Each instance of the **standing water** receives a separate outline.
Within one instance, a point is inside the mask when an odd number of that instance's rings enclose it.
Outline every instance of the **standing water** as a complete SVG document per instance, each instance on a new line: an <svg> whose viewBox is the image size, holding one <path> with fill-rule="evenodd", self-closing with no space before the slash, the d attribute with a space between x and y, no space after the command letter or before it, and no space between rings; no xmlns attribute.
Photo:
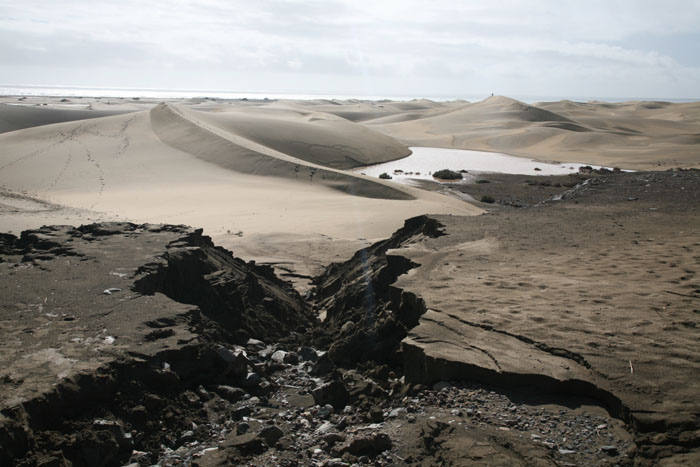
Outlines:
<svg viewBox="0 0 700 467"><path fill-rule="evenodd" d="M412 154L400 160L353 169L352 172L377 177L383 173L387 173L396 181L410 184L410 180L415 179L433 180L432 173L442 169L449 169L455 171L467 171L471 173L496 173L538 175L564 175L578 172L579 168L589 164L573 163L546 163L526 158L491 152L425 147L411 147ZM601 166L589 166L596 169ZM465 178L470 178L468 174L464 174Z"/></svg>

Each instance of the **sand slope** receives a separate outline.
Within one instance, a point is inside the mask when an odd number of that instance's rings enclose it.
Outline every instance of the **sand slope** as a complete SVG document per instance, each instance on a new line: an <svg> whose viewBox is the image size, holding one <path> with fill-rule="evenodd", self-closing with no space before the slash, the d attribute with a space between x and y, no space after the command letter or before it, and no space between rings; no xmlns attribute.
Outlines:
<svg viewBox="0 0 700 467"><path fill-rule="evenodd" d="M364 122L369 126L394 137L409 145L457 148L492 151L539 159L572 162L583 162L600 165L613 165L634 169L649 169L661 167L700 167L700 153L697 148L700 141L700 103L675 104L659 102L631 102L618 104L600 103L576 103L568 101L530 105L509 98L497 96L475 103L469 103L431 115L413 113L410 120L400 115Z"/></svg>
<svg viewBox="0 0 700 467"><path fill-rule="evenodd" d="M116 115L128 112L130 110L90 110L83 108L51 108L31 106L2 104L0 102L0 133L8 132L31 127L35 127L49 124L103 117L112 115Z"/></svg>
<svg viewBox="0 0 700 467"><path fill-rule="evenodd" d="M349 252L373 239L388 235L408 217L427 212L477 214L480 210L464 202L440 195L351 174L307 162L234 133L234 127L225 115L207 114L164 104L151 110L103 118L31 128L0 135L0 186L2 190L0 231L17 231L50 223L79 224L96 220L132 220L138 222L163 222L201 226L220 243L244 256L250 251L256 258L274 262L298 262L307 270L337 258L329 242L339 242ZM260 245L273 238L274 248L260 250ZM277 120L269 118L267 129L274 134ZM215 126L220 116L225 124ZM312 139L300 131L298 137ZM380 135L377 142L388 139ZM343 120L343 125L356 125ZM312 246L321 242L325 247ZM358 133L370 132L361 128Z"/></svg>
<svg viewBox="0 0 700 467"><path fill-rule="evenodd" d="M410 151L406 146L389 137L331 114L290 108L259 107L243 108L236 107L232 110L203 112L189 110L183 106L177 106L178 114L182 117L195 121L197 125L225 131L229 138L244 138L284 154L296 157L311 163L336 168L344 169L394 160L409 155ZM153 111L160 114L165 109L161 106Z"/></svg>

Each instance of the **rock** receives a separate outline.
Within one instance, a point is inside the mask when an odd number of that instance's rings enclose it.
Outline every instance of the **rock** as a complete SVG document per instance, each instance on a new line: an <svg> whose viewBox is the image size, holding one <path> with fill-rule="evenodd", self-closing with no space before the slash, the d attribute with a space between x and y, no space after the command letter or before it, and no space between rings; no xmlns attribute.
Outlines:
<svg viewBox="0 0 700 467"><path fill-rule="evenodd" d="M576 454L576 451L568 449L558 449L559 454L564 455Z"/></svg>
<svg viewBox="0 0 700 467"><path fill-rule="evenodd" d="M392 410L388 413L387 418L399 418L407 415L407 409L402 407L398 408L396 408Z"/></svg>
<svg viewBox="0 0 700 467"><path fill-rule="evenodd" d="M243 421L239 423L238 424L236 428L236 434L241 435L246 433L250 430L250 426L248 422Z"/></svg>
<svg viewBox="0 0 700 467"><path fill-rule="evenodd" d="M242 455L249 455L253 454L257 455L261 454L265 451L267 446L263 439L252 433L247 433L242 435L231 438L225 445L226 447L230 447L238 450Z"/></svg>
<svg viewBox="0 0 700 467"><path fill-rule="evenodd" d="M336 428L331 422L327 421L324 421L315 431L315 433L319 435L324 435L329 433L335 430Z"/></svg>
<svg viewBox="0 0 700 467"><path fill-rule="evenodd" d="M129 455L133 452L131 448L123 448L117 440L115 433L110 425L99 425L88 431L81 431L75 438L75 443L73 449L77 448L78 452L77 458L79 465L122 465L128 461Z"/></svg>
<svg viewBox="0 0 700 467"><path fill-rule="evenodd" d="M202 386L201 385L196 389L196 393L201 400L205 402L211 400L213 396Z"/></svg>
<svg viewBox="0 0 700 467"><path fill-rule="evenodd" d="M342 442L345 441L345 436L335 432L331 432L326 434L321 437L321 440L327 443L327 445L331 448L335 446L338 442Z"/></svg>
<svg viewBox="0 0 700 467"><path fill-rule="evenodd" d="M311 374L315 376L320 376L325 375L329 373L335 369L335 365L331 359L328 354L324 354L324 355L320 357L312 369Z"/></svg>
<svg viewBox="0 0 700 467"><path fill-rule="evenodd" d="M122 449L129 450L133 449L133 443L131 438L131 434L126 434L121 424L115 421L100 419L96 419L93 423L93 428L96 430L106 430L110 432L114 435L117 442Z"/></svg>
<svg viewBox="0 0 700 467"><path fill-rule="evenodd" d="M374 382L369 380L365 380L359 382L350 392L351 397L353 400L357 399L361 395L370 396L368 397L384 398L388 397L388 393L380 386Z"/></svg>
<svg viewBox="0 0 700 467"><path fill-rule="evenodd" d="M283 362L287 364L295 365L299 363L299 356L296 354L292 352L287 352L285 356L284 357Z"/></svg>
<svg viewBox="0 0 700 467"><path fill-rule="evenodd" d="M254 372L249 372L241 383L242 386L248 388L252 388L257 387L261 383L262 379L260 375Z"/></svg>
<svg viewBox="0 0 700 467"><path fill-rule="evenodd" d="M318 405L331 404L336 411L342 410L347 404L349 400L349 394L344 384L340 380L336 380L318 387L312 391L313 398Z"/></svg>
<svg viewBox="0 0 700 467"><path fill-rule="evenodd" d="M264 439L268 446L272 447L276 444L278 440L284 436L284 432L278 427L274 425L270 425L272 426L267 426L261 430L258 436L263 439Z"/></svg>
<svg viewBox="0 0 700 467"><path fill-rule="evenodd" d="M319 359L318 354L313 348L304 346L299 349L299 355L302 361L316 362Z"/></svg>
<svg viewBox="0 0 700 467"><path fill-rule="evenodd" d="M184 432L180 435L179 442L182 444L195 440L195 436L193 430L189 430Z"/></svg>
<svg viewBox="0 0 700 467"><path fill-rule="evenodd" d="M222 375L223 376L230 375L238 378L246 375L248 368L249 362L244 352L240 351L233 351L220 345L216 350L217 355L226 366L226 369Z"/></svg>
<svg viewBox="0 0 700 467"><path fill-rule="evenodd" d="M245 396L246 392L240 388L224 385L218 385L213 388L213 392L214 392L224 399L234 403L240 401Z"/></svg>
<svg viewBox="0 0 700 467"><path fill-rule="evenodd" d="M379 454L392 448L392 443L391 439L386 433L373 433L375 434L362 435L355 438L333 450L333 454L343 454L348 453L355 456L361 456L366 455L371 457L375 457Z"/></svg>
<svg viewBox="0 0 700 467"><path fill-rule="evenodd" d="M380 423L384 421L384 417L382 409L379 407L372 407L370 410L369 415L369 419L374 423Z"/></svg>
<svg viewBox="0 0 700 467"><path fill-rule="evenodd" d="M612 445L606 445L600 447L601 452L603 452L610 456L615 456L619 455L619 451L617 447Z"/></svg>
<svg viewBox="0 0 700 467"><path fill-rule="evenodd" d="M318 417L322 419L326 419L332 415L334 411L332 405L328 404L326 404L318 410L317 415Z"/></svg>
<svg viewBox="0 0 700 467"><path fill-rule="evenodd" d="M339 458L332 458L324 461L321 465L323 467L346 467L352 465L348 463L343 461L343 459Z"/></svg>
<svg viewBox="0 0 700 467"><path fill-rule="evenodd" d="M347 417L341 417L339 421L337 422L335 426L339 431L343 431L348 426L348 422Z"/></svg>
<svg viewBox="0 0 700 467"><path fill-rule="evenodd" d="M231 412L231 419L235 421L241 420L244 417L250 416L252 413L252 409L248 406L244 406L238 408Z"/></svg>
<svg viewBox="0 0 700 467"><path fill-rule="evenodd" d="M452 386L453 385L448 382L444 381L440 381L434 384L432 389L435 391L440 391L444 389L451 388Z"/></svg>
<svg viewBox="0 0 700 467"><path fill-rule="evenodd" d="M288 353L282 350L278 350L274 352L273 352L271 356L270 357L271 360L277 363L284 363L284 361L285 357Z"/></svg>
<svg viewBox="0 0 700 467"><path fill-rule="evenodd" d="M145 425L148 419L148 413L146 409L143 405L138 405L129 410L130 421L134 424L138 426Z"/></svg>

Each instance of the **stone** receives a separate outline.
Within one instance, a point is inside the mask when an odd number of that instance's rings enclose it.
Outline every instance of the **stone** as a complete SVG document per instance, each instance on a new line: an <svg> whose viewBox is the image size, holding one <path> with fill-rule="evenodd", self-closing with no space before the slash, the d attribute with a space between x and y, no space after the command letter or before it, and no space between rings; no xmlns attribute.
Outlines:
<svg viewBox="0 0 700 467"><path fill-rule="evenodd" d="M407 409L402 407L398 408L396 408L392 410L388 413L387 418L398 418L403 417L407 415Z"/></svg>
<svg viewBox="0 0 700 467"><path fill-rule="evenodd" d="M206 390L203 386L200 385L196 390L196 393L201 400L205 402L210 400L213 396L208 392Z"/></svg>
<svg viewBox="0 0 700 467"><path fill-rule="evenodd" d="M131 438L131 434L126 434L121 424L113 420L97 419L93 421L93 428L96 430L105 430L110 431L114 436L121 449L133 449L133 442Z"/></svg>
<svg viewBox="0 0 700 467"><path fill-rule="evenodd" d="M601 452L603 452L610 456L615 456L619 455L619 451L617 447L612 445L606 445L600 447Z"/></svg>
<svg viewBox="0 0 700 467"><path fill-rule="evenodd" d="M318 417L322 419L326 419L330 417L333 413L334 412L333 407L333 406L329 404L326 404L318 410L317 415Z"/></svg>
<svg viewBox="0 0 700 467"><path fill-rule="evenodd" d="M320 435L324 435L329 433L335 430L336 428L331 422L327 421L324 421L315 431L315 433Z"/></svg>
<svg viewBox="0 0 700 467"><path fill-rule="evenodd" d="M312 347L304 346L299 349L299 355L302 361L316 362L319 358L318 354Z"/></svg>
<svg viewBox="0 0 700 467"><path fill-rule="evenodd" d="M252 433L247 433L242 435L231 438L225 445L227 447L231 447L236 449L244 455L249 455L253 454L257 455L261 454L265 451L267 446L263 439Z"/></svg>
<svg viewBox="0 0 700 467"><path fill-rule="evenodd" d="M345 441L345 436L335 432L331 432L326 434L321 437L321 440L327 443L327 444L331 449L336 443L341 442Z"/></svg>
<svg viewBox="0 0 700 467"><path fill-rule="evenodd" d="M432 389L435 391L440 391L444 389L451 388L452 386L453 385L448 382L444 381L440 381L434 384Z"/></svg>
<svg viewBox="0 0 700 467"><path fill-rule="evenodd" d="M239 388L234 387L225 385L218 385L212 388L212 390L221 397L226 400L234 403L240 401L246 395L245 391Z"/></svg>
<svg viewBox="0 0 700 467"><path fill-rule="evenodd" d="M387 450L391 449L392 445L393 445L390 437L384 433L372 433L374 434L363 435L356 437L339 447L338 452L339 454L349 453L355 456L361 456L365 455L370 457L374 457ZM334 448L333 453L337 452Z"/></svg>
<svg viewBox="0 0 700 467"><path fill-rule="evenodd" d="M270 425L272 426L267 426L261 430L258 436L263 439L264 439L268 446L272 447L276 444L278 440L284 436L284 432L278 427L274 425Z"/></svg>
<svg viewBox="0 0 700 467"><path fill-rule="evenodd" d="M249 372L241 383L242 386L248 388L253 388L259 386L262 380L261 376L254 372Z"/></svg>
<svg viewBox="0 0 700 467"><path fill-rule="evenodd" d="M179 441L181 443L186 443L195 440L195 435L193 431L192 430L188 430L183 432L180 436Z"/></svg>
<svg viewBox="0 0 700 467"><path fill-rule="evenodd" d="M316 363L310 373L315 376L322 376L327 374L334 370L336 366L328 355L327 353L320 357Z"/></svg>
<svg viewBox="0 0 700 467"><path fill-rule="evenodd" d="M384 417L382 409L378 407L373 407L370 409L369 416L371 422L376 423L380 423L384 421Z"/></svg>
<svg viewBox="0 0 700 467"><path fill-rule="evenodd" d="M324 461L321 465L323 467L346 467L352 464L343 461L343 459L339 458L332 458Z"/></svg>
<svg viewBox="0 0 700 467"><path fill-rule="evenodd" d="M282 350L278 350L274 352L273 352L270 357L271 360L277 363L284 363L284 361L285 357L288 353Z"/></svg>
<svg viewBox="0 0 700 467"><path fill-rule="evenodd" d="M287 352L285 356L284 357L283 362L287 364L295 365L299 363L299 356L295 353L291 352Z"/></svg>
<svg viewBox="0 0 700 467"><path fill-rule="evenodd" d="M249 363L248 359L243 351L234 351L222 346L216 347L216 353L220 360L226 365L226 369L223 373L222 376L230 375L237 378L243 376L247 373Z"/></svg>
<svg viewBox="0 0 700 467"><path fill-rule="evenodd" d="M246 433L250 430L250 426L248 422L242 421L237 425L236 430L236 434L241 435Z"/></svg>
<svg viewBox="0 0 700 467"><path fill-rule="evenodd" d="M336 380L320 386L313 390L312 393L315 402L320 405L330 404L337 411L342 410L347 404L349 400L349 394L344 384L340 380Z"/></svg>

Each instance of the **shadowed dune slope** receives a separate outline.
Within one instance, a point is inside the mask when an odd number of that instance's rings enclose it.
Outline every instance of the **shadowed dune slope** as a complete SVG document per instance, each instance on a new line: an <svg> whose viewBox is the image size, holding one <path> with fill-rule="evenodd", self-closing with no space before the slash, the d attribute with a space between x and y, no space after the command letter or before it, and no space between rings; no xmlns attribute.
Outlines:
<svg viewBox="0 0 700 467"><path fill-rule="evenodd" d="M247 174L290 178L314 182L357 196L387 199L415 199L406 190L389 184L323 167L291 156L232 132L237 129L231 120L212 113L192 111L184 108L166 104L161 104L150 111L152 127L156 135L165 143L205 161L233 171ZM280 120L271 119L266 122L257 122L246 127L260 137L266 132L270 134L277 133L276 125ZM376 135L383 140L391 140L383 135ZM298 132L303 132L303 126L299 124ZM316 157L317 160L324 161L323 157ZM283 133L286 125L282 121Z"/></svg>
<svg viewBox="0 0 700 467"><path fill-rule="evenodd" d="M97 118L126 113L129 111L123 110L98 110L46 108L33 106L0 104L0 133L8 132L28 128L57 123Z"/></svg>
<svg viewBox="0 0 700 467"><path fill-rule="evenodd" d="M345 169L395 160L409 155L411 151L404 145L394 139L366 127L327 113L284 107L253 107L222 112L188 112L189 117L232 134L245 138L283 153L312 163L339 169Z"/></svg>

